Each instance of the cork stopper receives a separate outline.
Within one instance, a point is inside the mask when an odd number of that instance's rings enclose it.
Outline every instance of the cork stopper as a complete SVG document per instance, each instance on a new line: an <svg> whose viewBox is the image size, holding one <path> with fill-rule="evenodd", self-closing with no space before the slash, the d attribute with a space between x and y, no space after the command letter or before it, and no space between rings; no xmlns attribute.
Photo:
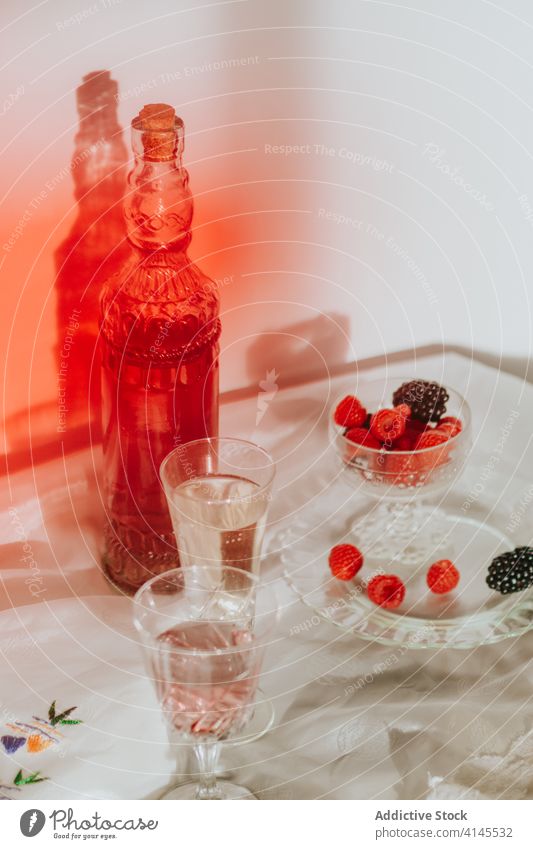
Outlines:
<svg viewBox="0 0 533 849"><path fill-rule="evenodd" d="M142 143L144 150L144 158L152 161L162 161L172 159L174 155L176 145L175 126L175 109L169 105L161 103L145 105L132 123L135 128L142 131Z"/></svg>

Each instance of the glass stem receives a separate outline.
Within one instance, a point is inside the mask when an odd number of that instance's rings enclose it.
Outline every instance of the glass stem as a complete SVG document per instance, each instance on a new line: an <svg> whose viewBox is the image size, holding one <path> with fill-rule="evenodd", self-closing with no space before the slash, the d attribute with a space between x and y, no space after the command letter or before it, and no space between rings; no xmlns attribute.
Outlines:
<svg viewBox="0 0 533 849"><path fill-rule="evenodd" d="M200 776L199 784L197 794L197 799L207 800L212 799L219 799L223 798L218 787L216 777L216 769L220 753L221 745L219 741L206 739L194 746L195 755L198 763Z"/></svg>

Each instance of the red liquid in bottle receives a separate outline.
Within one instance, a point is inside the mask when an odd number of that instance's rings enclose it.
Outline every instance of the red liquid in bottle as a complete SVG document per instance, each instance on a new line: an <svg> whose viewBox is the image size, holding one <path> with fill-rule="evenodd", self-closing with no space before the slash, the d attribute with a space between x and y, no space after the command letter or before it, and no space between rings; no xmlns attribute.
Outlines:
<svg viewBox="0 0 533 849"><path fill-rule="evenodd" d="M143 119L147 107L133 123L133 140L136 163L128 181L131 190L124 205L132 253L123 269L106 284L101 298L103 449L106 517L104 567L112 582L131 593L148 579L180 564L158 468L167 453L181 443L218 433L218 373L219 303L216 285L188 259L186 251L191 238L192 200L188 185L188 176L181 164L183 142L182 125L171 110L171 127L154 126L152 113ZM165 124L170 107L161 107L154 120Z"/></svg>

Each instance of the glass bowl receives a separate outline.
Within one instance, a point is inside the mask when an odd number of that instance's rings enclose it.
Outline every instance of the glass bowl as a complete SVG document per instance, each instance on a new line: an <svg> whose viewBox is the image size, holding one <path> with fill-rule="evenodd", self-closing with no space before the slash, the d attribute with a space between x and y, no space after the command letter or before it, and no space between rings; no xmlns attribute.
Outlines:
<svg viewBox="0 0 533 849"><path fill-rule="evenodd" d="M355 443L345 436L345 429L334 422L334 413L343 396L339 396L332 406L329 419L329 429L330 439L347 473L353 475L357 484L364 493L372 497L397 501L410 499L416 491L423 488L425 496L440 491L451 485L461 472L471 445L471 413L468 403L457 391L446 387L449 396L445 415L459 418L462 423L462 431L444 443L433 447L404 451L372 448ZM357 397L369 413L384 408L392 408L392 392L410 378L393 378L386 380L377 380L358 386Z"/></svg>
<svg viewBox="0 0 533 849"><path fill-rule="evenodd" d="M516 545L495 515L489 489L473 510L467 509L469 487L483 476L483 459L477 460L471 441L471 413L466 400L446 386L449 396L445 415L462 419L462 432L436 447L419 450L395 451L368 448L349 441L332 419L337 403L351 391L344 392L331 409L329 428L330 442L342 469L339 479L350 488L348 494L335 482L321 494L320 504L304 508L278 536L275 544L285 568L286 578L302 600L319 616L365 639L412 648L467 648L517 635L533 627L533 589L513 596L503 596L489 589L486 582L487 569L493 558ZM366 593L367 582L377 573L398 575L407 587L403 602L396 610L375 606ZM358 547L364 558L364 566L351 582L334 579L328 566L328 554L333 546L346 542ZM392 407L392 392L409 378L396 378L357 384L355 395L369 412ZM461 579L456 589L440 596L431 592L426 583L427 571L434 561L450 559L460 571ZM469 481L462 486L461 473L467 469Z"/></svg>
<svg viewBox="0 0 533 849"><path fill-rule="evenodd" d="M404 578L415 568L422 567L453 524L465 531L465 517L449 513L444 501L463 470L471 449L471 413L467 401L455 390L445 386L448 396L445 414L462 420L462 430L444 443L431 447L406 451L372 448L354 443L345 436L344 429L334 422L334 412L343 395L337 399L331 409L329 421L330 440L342 465L343 476L347 484L365 499L365 507L353 516L352 533L354 544L381 565L388 564L387 572L393 572ZM357 385L357 397L370 414L392 406L392 395L398 387L412 378L395 377ZM483 534L484 530L475 527L475 534ZM473 531L468 520L468 534Z"/></svg>

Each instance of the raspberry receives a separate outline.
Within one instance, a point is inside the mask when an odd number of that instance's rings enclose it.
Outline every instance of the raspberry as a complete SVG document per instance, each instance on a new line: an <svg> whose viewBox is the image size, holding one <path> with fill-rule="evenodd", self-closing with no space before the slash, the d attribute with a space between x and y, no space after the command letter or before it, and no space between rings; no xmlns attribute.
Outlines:
<svg viewBox="0 0 533 849"><path fill-rule="evenodd" d="M435 449L422 454L418 454L417 459L418 471L425 473L429 473L438 466L444 464L447 460L450 448L447 443L450 437L448 431L440 431L436 428L427 428L419 437L415 444L415 450L420 450L430 448Z"/></svg>
<svg viewBox="0 0 533 849"><path fill-rule="evenodd" d="M451 416L447 417L444 417L439 420L437 427L438 430L445 430L449 432L450 438L456 435L462 431L462 421L456 417Z"/></svg>
<svg viewBox="0 0 533 849"><path fill-rule="evenodd" d="M507 594L523 590L533 585L533 547L523 546L514 549L513 551L504 553L494 558L489 568L489 573L486 580L489 587L503 594Z"/></svg>
<svg viewBox="0 0 533 849"><path fill-rule="evenodd" d="M428 587L433 593L440 594L448 593L458 585L460 577L460 573L451 561L444 559L436 562L431 565L427 573L426 579Z"/></svg>
<svg viewBox="0 0 533 849"><path fill-rule="evenodd" d="M377 605L389 609L397 608L403 602L405 595L405 586L398 576L392 575L378 575L369 582L367 589L367 593L370 600Z"/></svg>
<svg viewBox="0 0 533 849"><path fill-rule="evenodd" d="M363 556L359 550L354 546L350 544L339 544L332 548L329 555L329 566L334 577L340 580L347 581L351 580L361 568L363 564Z"/></svg>
<svg viewBox="0 0 533 849"><path fill-rule="evenodd" d="M405 433L390 444L385 466L385 472L389 483L398 485L407 483L408 476L413 475L418 469L417 458L411 453L414 449L418 434L409 428L409 422L407 422Z"/></svg>
<svg viewBox="0 0 533 849"><path fill-rule="evenodd" d="M370 448L377 449L381 449L381 444L371 432L361 427L355 427L347 430L345 435L348 440L357 444Z"/></svg>
<svg viewBox="0 0 533 849"><path fill-rule="evenodd" d="M386 468L387 482L397 485L410 483L410 477L419 471L419 467L418 458L413 453L397 453L393 451L389 453L386 459Z"/></svg>
<svg viewBox="0 0 533 849"><path fill-rule="evenodd" d="M412 435L406 430L406 432L392 443L389 450L396 451L411 451L414 446L414 440Z"/></svg>
<svg viewBox="0 0 533 849"><path fill-rule="evenodd" d="M393 405L407 404L410 408L412 418L425 422L436 422L444 415L449 397L448 391L436 383L422 380L411 380L401 385L393 394Z"/></svg>
<svg viewBox="0 0 533 849"><path fill-rule="evenodd" d="M433 429L429 429L423 432L419 437L416 443L416 450L434 447L446 443L450 437L447 431L439 431L438 427Z"/></svg>
<svg viewBox="0 0 533 849"><path fill-rule="evenodd" d="M426 430L426 425L419 420L410 418L406 423L406 432L410 434L414 437L418 437L420 434Z"/></svg>
<svg viewBox="0 0 533 849"><path fill-rule="evenodd" d="M393 408L404 418L408 420L411 416L411 409L408 404L402 403Z"/></svg>
<svg viewBox="0 0 533 849"><path fill-rule="evenodd" d="M355 396L347 396L340 401L335 410L334 415L334 420L336 424L345 427L359 427L364 423L367 416L367 412Z"/></svg>
<svg viewBox="0 0 533 849"><path fill-rule="evenodd" d="M405 433L406 425L406 419L397 410L383 409L373 415L370 422L370 431L382 442L392 442L400 437Z"/></svg>

